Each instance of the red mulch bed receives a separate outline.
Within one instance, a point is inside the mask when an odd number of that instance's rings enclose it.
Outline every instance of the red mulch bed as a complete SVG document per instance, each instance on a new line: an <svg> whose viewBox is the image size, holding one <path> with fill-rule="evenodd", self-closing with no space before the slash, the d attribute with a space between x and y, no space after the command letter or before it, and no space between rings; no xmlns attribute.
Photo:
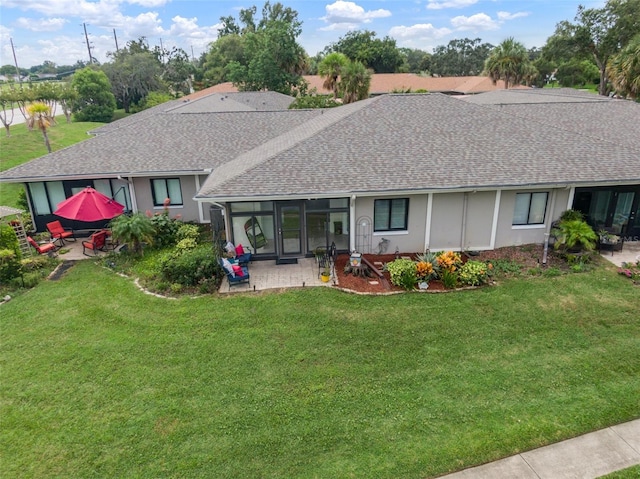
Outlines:
<svg viewBox="0 0 640 479"><path fill-rule="evenodd" d="M371 278L364 278L344 273L344 268L349 260L349 255L344 254L337 257L335 269L338 280L337 287L359 293L378 294L386 294L406 291L402 288L391 284L390 277L387 272L383 272L387 284L375 277ZM543 256L543 249L542 245L531 244L519 246L500 248L489 251L483 251L472 257L473 260L484 261L506 260L516 262L521 265L523 271L537 267ZM387 263L395 260L395 254L378 255L374 254L366 254L362 256L382 272L383 267L375 262ZM557 267L562 268L566 267L565 261L557 255L550 248L548 252L547 267ZM440 281L429 281L428 293L446 290ZM399 256L415 259L415 253L403 253ZM377 280L377 285L372 283Z"/></svg>

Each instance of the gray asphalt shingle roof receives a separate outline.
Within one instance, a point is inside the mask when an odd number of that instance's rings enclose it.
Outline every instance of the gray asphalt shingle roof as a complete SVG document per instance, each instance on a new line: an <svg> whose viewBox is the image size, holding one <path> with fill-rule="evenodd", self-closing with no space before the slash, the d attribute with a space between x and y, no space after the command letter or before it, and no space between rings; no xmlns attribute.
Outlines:
<svg viewBox="0 0 640 479"><path fill-rule="evenodd" d="M255 195L272 196L285 194L299 196L448 189L600 182L640 182L640 144L615 141L610 134L599 138L571 129L564 129L535 117L514 116L490 107L476 105L438 94L422 95L386 95L362 102L362 107L349 113L317 132L278 152L266 154L260 149L245 153L238 163L254 165L247 169L230 164L227 171L238 171L238 177L218 176L215 170L202 187L197 197L234 198L243 190ZM582 112L583 103L566 103L564 110L557 115L569 117ZM640 105L629 103L628 114L640 121ZM614 130L625 123L604 126Z"/></svg>
<svg viewBox="0 0 640 479"><path fill-rule="evenodd" d="M190 114L159 114L151 116L144 120L68 147L1 173L0 178L9 178L21 180L31 180L45 178L99 177L121 175L141 176L150 173L195 172L217 167L277 136L281 135L321 113L317 111L297 111L212 113Z"/></svg>
<svg viewBox="0 0 640 479"><path fill-rule="evenodd" d="M242 111L211 113L182 113L198 103L171 105L102 135L0 173L0 180L27 181L61 178L158 175L213 170L197 198L227 199L257 197L311 197L370 193L492 188L506 186L589 184L604 182L639 183L640 175L640 104L592 96L593 101L558 100L561 96L540 90L526 93L535 96L524 101L505 92L492 92L493 100L465 101L440 94L386 95L328 110ZM247 98L261 105L261 93L237 94L238 103L244 107ZM206 99L214 105L228 101L212 95ZM287 100L274 95L272 104ZM552 99L540 103L542 96Z"/></svg>

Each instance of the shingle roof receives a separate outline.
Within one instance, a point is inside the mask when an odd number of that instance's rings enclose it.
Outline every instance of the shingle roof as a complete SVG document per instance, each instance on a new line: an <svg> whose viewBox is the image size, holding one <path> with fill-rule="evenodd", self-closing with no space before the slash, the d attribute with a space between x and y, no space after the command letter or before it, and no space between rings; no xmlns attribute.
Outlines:
<svg viewBox="0 0 640 479"><path fill-rule="evenodd" d="M203 186L197 197L233 198L243 191L250 191L253 195L274 196L285 194L302 197L371 192L419 191L447 189L610 182L640 182L640 145L615 141L610 137L596 137L570 129L559 128L549 121L506 114L493 108L471 104L440 94L422 95L386 95L361 102L363 107L352 111L318 131L311 131L307 137L296 131L299 140L277 152L258 149L245 153L238 161L243 165L252 164L251 169L236 168L235 161L225 166L226 177L219 177L215 170ZM564 111L557 114L570 117L581 112L575 108L585 103L566 103ZM629 103L628 114L640 120L640 105ZM606 125L613 131L625 125L617 123ZM238 177L230 178L228 172L239 171ZM597 108L601 103L590 103Z"/></svg>
<svg viewBox="0 0 640 479"><path fill-rule="evenodd" d="M219 166L235 158L239 155L287 132L321 113L319 110L297 110L293 111L263 112L192 113L178 114L157 114L110 133L103 134L0 173L0 179L27 180L50 178L96 177L115 175L143 175L151 173L201 171Z"/></svg>

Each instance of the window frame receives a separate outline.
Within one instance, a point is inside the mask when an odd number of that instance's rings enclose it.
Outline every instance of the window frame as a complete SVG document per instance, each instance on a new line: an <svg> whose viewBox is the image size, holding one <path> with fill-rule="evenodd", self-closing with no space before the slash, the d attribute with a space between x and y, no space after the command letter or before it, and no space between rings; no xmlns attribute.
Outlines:
<svg viewBox="0 0 640 479"><path fill-rule="evenodd" d="M374 200L374 209L373 232L375 233L390 232L399 232L408 230L409 202L408 196L403 198L383 198ZM393 206L395 202L404 202L404 212L403 225L400 227L392 227ZM388 216L386 222L386 228L379 227L377 220L376 210L383 202L387 204L388 212Z"/></svg>
<svg viewBox="0 0 640 479"><path fill-rule="evenodd" d="M512 218L512 227L538 227L544 225L547 217L547 213L549 202L549 191L537 192L517 192L515 196L513 217ZM545 195L544 209L541 222L532 222L531 220L533 199L535 195ZM518 203L518 196L523 197L524 195L528 195L527 208L526 222L516 222L516 206Z"/></svg>
<svg viewBox="0 0 640 479"><path fill-rule="evenodd" d="M171 200L168 206L171 207L178 207L184 205L180 178L174 177L168 178L151 178L151 188L152 196L154 207L164 207L164 201L168 196ZM180 201L176 202L169 194L169 181L177 181L180 194ZM163 199L157 199L156 182L164 182L164 190L168 193Z"/></svg>

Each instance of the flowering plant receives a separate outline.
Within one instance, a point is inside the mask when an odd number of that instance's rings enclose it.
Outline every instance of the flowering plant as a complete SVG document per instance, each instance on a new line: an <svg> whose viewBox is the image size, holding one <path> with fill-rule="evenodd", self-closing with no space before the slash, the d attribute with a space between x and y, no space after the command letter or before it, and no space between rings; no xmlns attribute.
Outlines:
<svg viewBox="0 0 640 479"><path fill-rule="evenodd" d="M441 271L455 272L462 264L461 257L459 253L451 251L446 251L438 254L436 258L437 263Z"/></svg>
<svg viewBox="0 0 640 479"><path fill-rule="evenodd" d="M631 279L635 283L640 283L640 259L635 263L627 263L623 262L621 268L618 269L619 274L623 275Z"/></svg>

